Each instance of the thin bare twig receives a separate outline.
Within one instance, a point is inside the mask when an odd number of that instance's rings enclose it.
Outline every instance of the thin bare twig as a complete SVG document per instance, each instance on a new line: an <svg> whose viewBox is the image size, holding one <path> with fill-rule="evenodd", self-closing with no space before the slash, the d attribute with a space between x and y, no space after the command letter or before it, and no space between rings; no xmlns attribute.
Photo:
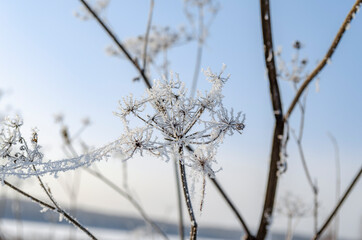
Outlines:
<svg viewBox="0 0 362 240"><path fill-rule="evenodd" d="M147 25L146 29L145 38L143 53L143 70L145 73L146 75L147 59L147 50L149 38L149 35L152 21L152 17L154 5L154 0L150 0L150 6Z"/></svg>
<svg viewBox="0 0 362 240"><path fill-rule="evenodd" d="M4 184L8 186L17 192L37 203L54 211L56 211L60 214L61 214L72 223L77 227L87 234L87 235L93 239L97 239L84 227L76 220L59 207L56 203L52 197L50 197L50 201L51 200L55 206L55 207L47 203L40 200L25 192L15 186L4 180ZM41 186L45 191L49 198L48 192L41 180L39 176L38 175L38 179L40 179Z"/></svg>
<svg viewBox="0 0 362 240"><path fill-rule="evenodd" d="M193 80L191 89L190 93L192 98L194 97L196 91L197 83L200 71L200 67L202 58L202 54L204 41L204 35L203 37L204 31L204 26L203 7L201 6L199 6L199 20L198 43L196 59L195 67L194 72Z"/></svg>
<svg viewBox="0 0 362 240"><path fill-rule="evenodd" d="M302 84L294 98L291 103L288 109L288 110L284 116L284 121L288 120L298 101L302 94L306 88L310 83L326 65L329 60L332 56L336 49L343 35L348 28L349 25L359 8L359 6L362 2L362 0L357 0L354 4L352 8L346 17L332 43L325 56L324 57L310 75L308 75L304 82Z"/></svg>
<svg viewBox="0 0 362 240"><path fill-rule="evenodd" d="M141 215L145 221L149 224L162 236L167 240L168 238L167 236L155 222L153 222L140 205L126 190L123 190L110 180L98 171L93 170L89 168L83 168L85 171L97 178L114 190L122 196L126 198L137 210ZM74 149L72 140L69 138L65 138L65 136L69 136L69 134L65 135L62 135L65 144L68 148L74 157L77 157L78 155L75 149Z"/></svg>
<svg viewBox="0 0 362 240"><path fill-rule="evenodd" d="M251 234L251 233L245 221L242 217L238 210L237 210L235 206L232 202L230 198L229 198L224 190L215 177L211 178L209 174L208 176L209 178L213 183L221 195L234 213L241 224L243 228L247 235L246 236L246 240L251 240L256 238ZM186 146L186 149L191 152L195 151L194 150L191 146Z"/></svg>
<svg viewBox="0 0 362 240"><path fill-rule="evenodd" d="M44 184L39 175L37 175L37 178L39 182L41 187L44 191L48 197L49 199L54 205L57 211L61 214L72 223L81 230L85 233L92 239L96 240L97 238L90 232L81 224L74 218L68 214L65 210L63 210L55 200L51 193L49 189L46 188ZM34 165L33 166L35 172L36 170L36 169Z"/></svg>
<svg viewBox="0 0 362 240"><path fill-rule="evenodd" d="M277 78L274 56L272 37L271 23L270 21L271 17L270 13L269 0L260 0L261 19L263 35L264 49L264 56L268 74L269 83L271 98L275 119L275 124L271 154L268 179L264 205L261 218L257 235L257 239L264 239L268 231L268 227L270 223L270 219L273 213L275 199L278 180L278 164L281 159L281 155L282 141L284 133L284 126L282 105Z"/></svg>
<svg viewBox="0 0 362 240"><path fill-rule="evenodd" d="M329 132L328 131L328 135L333 145L335 153L336 174L336 202L337 202L340 196L341 188L341 173L340 164L339 149L337 141L335 137ZM337 214L334 221L335 226L334 227L333 238L334 240L338 239L338 238L339 218Z"/></svg>
<svg viewBox="0 0 362 240"><path fill-rule="evenodd" d="M234 205L221 187L216 179L217 178L211 178L209 175L209 178L213 183L220 193L222 195L229 206L235 214L240 222L243 228L246 233L246 237L245 240L251 240L256 238L251 234L251 233L246 223Z"/></svg>
<svg viewBox="0 0 362 240"><path fill-rule="evenodd" d="M102 27L114 42L120 49L123 52L127 58L134 66L142 77L144 81L148 88L151 88L151 84L148 78L143 70L136 60L132 58L130 54L121 42L110 29L105 23L103 20L101 20L97 13L93 10L85 0L80 0L80 1L92 15Z"/></svg>
<svg viewBox="0 0 362 240"><path fill-rule="evenodd" d="M99 172L93 170L89 168L84 168L85 171L92 175L96 177L118 193L124 197L129 200L129 201L138 211L146 222L152 226L164 239L168 239L167 235L166 235L158 225L150 219L146 213L140 205L127 191L123 190L114 183Z"/></svg>
<svg viewBox="0 0 362 240"><path fill-rule="evenodd" d="M18 188L5 180L4 179L4 184L11 188L22 195L41 205L50 209L51 210L55 211L56 209L56 208L52 206L47 203L42 201L27 193Z"/></svg>
<svg viewBox="0 0 362 240"><path fill-rule="evenodd" d="M339 201L336 206L333 210L330 215L327 219L323 225L317 233L313 238L313 240L315 240L319 239L322 233L324 232L331 221L335 216L337 213L339 209L357 182L362 174L362 165L361 167L359 170L359 171L352 181L340 200Z"/></svg>

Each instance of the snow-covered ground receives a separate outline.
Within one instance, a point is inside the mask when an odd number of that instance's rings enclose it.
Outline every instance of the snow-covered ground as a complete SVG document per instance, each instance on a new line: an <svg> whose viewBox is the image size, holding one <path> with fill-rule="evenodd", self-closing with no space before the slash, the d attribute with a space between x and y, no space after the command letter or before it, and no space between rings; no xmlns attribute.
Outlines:
<svg viewBox="0 0 362 240"><path fill-rule="evenodd" d="M50 240L78 239L76 240L90 239L87 235L71 225L48 223L44 223L25 221L21 221L2 219L0 223L0 233L7 239L39 240L45 239ZM143 228L132 231L112 230L92 227L88 229L99 239L104 240L152 240L164 239L156 235L152 236L148 236L150 232ZM179 237L171 234L168 239L173 240L179 239ZM198 238L201 240L216 240L209 238Z"/></svg>

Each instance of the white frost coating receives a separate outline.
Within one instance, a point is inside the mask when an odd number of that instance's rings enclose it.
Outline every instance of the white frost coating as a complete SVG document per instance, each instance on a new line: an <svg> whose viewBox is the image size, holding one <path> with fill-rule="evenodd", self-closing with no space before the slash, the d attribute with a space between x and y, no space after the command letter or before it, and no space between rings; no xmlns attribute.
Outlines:
<svg viewBox="0 0 362 240"><path fill-rule="evenodd" d="M59 216L58 221L61 222L63 221L64 217L62 213L59 213Z"/></svg>
<svg viewBox="0 0 362 240"><path fill-rule="evenodd" d="M320 78L317 78L315 83L316 89L317 94L319 91L320 93Z"/></svg>
<svg viewBox="0 0 362 240"><path fill-rule="evenodd" d="M50 209L48 207L44 207L44 205L40 211L40 213L44 213L48 211Z"/></svg>
<svg viewBox="0 0 362 240"><path fill-rule="evenodd" d="M350 29L350 25L352 24L348 23L345 28L345 30L349 30Z"/></svg>
<svg viewBox="0 0 362 240"><path fill-rule="evenodd" d="M273 57L273 53L271 49L270 49L268 53L267 62L270 62L271 61Z"/></svg>
<svg viewBox="0 0 362 240"><path fill-rule="evenodd" d="M170 73L170 79L164 79L155 81L152 88L147 91L145 96L137 100L131 95L120 102L120 112L116 113L124 124L124 132L120 138L104 146L79 157L54 161L44 161L38 142L38 134L34 132L31 141L31 148L22 137L20 129L23 122L19 119L9 120L4 123L5 127L0 133L0 175L2 179L12 175L22 178L39 175L50 174L56 175L61 172L89 166L94 162L109 158L110 154L116 152L121 153L125 160L132 158L136 154L142 155L146 153L167 160L172 156L179 156L180 150L190 145L200 146L193 152L183 150L183 163L197 171L212 176L216 172L210 167L215 161L216 150L226 135L232 135L235 131L242 133L245 117L240 112L234 113L233 109L227 110L222 103L223 96L221 92L224 85L231 75L222 76L227 65L223 64L222 71L217 74L208 69L204 71L206 78L211 84L211 90L203 93L199 92L197 99L187 97L187 91L177 74ZM140 122L139 127L131 129L128 123L132 118L132 123ZM148 110L144 113L147 107L153 110Z"/></svg>

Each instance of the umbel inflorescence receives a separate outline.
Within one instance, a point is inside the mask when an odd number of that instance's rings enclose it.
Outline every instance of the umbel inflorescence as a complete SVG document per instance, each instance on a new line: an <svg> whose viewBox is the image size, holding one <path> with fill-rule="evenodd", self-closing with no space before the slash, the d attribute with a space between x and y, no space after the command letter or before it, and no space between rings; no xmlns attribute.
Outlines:
<svg viewBox="0 0 362 240"><path fill-rule="evenodd" d="M124 125L124 134L116 141L76 158L53 161L44 161L43 156L39 151L38 141L32 142L35 149L31 150L28 146L23 147L24 151L14 155L10 154L10 150L17 141L21 144L26 141L20 135L20 124L7 124L1 134L1 153L0 178L4 179L11 174L22 178L49 173L54 174L84 166L88 166L93 162L108 158L111 152L120 152L125 160L132 158L136 153L141 155L145 153L168 160L176 156L183 164L212 177L214 173L212 165L215 160L216 149L226 135L231 135L236 131L240 133L244 128L244 116L240 112L236 113L232 110L227 110L222 103L222 90L229 77L222 76L226 66L224 64L219 74L215 74L209 69L204 71L206 78L211 84L211 89L203 93L199 92L196 99L188 97L184 83L180 81L178 74L171 74L169 79L164 78L160 80L154 81L153 87L147 91L143 98L137 99L131 95L120 101L120 110L116 115L120 117ZM133 118L141 124L134 127L130 126L130 119L134 124ZM192 145L196 146L195 150L190 149Z"/></svg>

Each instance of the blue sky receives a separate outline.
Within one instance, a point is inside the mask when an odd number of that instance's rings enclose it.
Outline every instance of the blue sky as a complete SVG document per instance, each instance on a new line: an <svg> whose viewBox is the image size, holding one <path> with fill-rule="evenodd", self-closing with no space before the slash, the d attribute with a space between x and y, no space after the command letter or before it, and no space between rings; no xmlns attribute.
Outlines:
<svg viewBox="0 0 362 240"><path fill-rule="evenodd" d="M0 110L4 112L8 105L24 117L26 131L35 126L39 127L40 141L50 159L64 158L60 147L59 127L54 123L53 115L62 112L71 131L79 129L81 118L90 117L92 124L81 137L94 147L108 143L122 134L122 123L111 113L117 110L118 100L132 92L137 97L145 91L145 85L141 82L131 82L137 73L127 60L106 56L104 49L111 41L95 21L80 21L71 14L80 7L79 1L0 1L0 88L6 93L1 100ZM226 72L232 74L224 92L226 105L246 113L246 128L242 136L235 135L225 141L218 154L218 163L224 168L217 176L252 227L257 228L262 207L273 127L273 118L265 69L258 1L243 1L231 0L222 2L220 10L210 29L210 35L206 42L201 67L209 67L218 72L224 62L228 67ZM308 96L305 133L303 141L307 159L313 176L317 178L321 189L321 222L327 215L334 203L334 162L333 147L326 133L331 132L339 143L342 165L342 191L360 166L362 153L361 138L362 134L361 83L362 65L361 61L362 23L361 15L357 14L328 65L320 75L320 91L316 93L314 81L311 85ZM283 59L288 60L293 55L292 43L298 39L305 45L300 54L309 58L308 68L309 72L324 55L354 1L337 1L285 0L271 2L271 12L274 46L283 46ZM135 158L130 161L130 182L146 209L157 218L176 220L176 214L174 197L172 165L156 159ZM142 0L124 2L113 0L106 12L107 21L120 39L140 35L145 31L149 2ZM302 197L308 204L312 202L312 196L306 181L295 144L290 140L289 147L288 172L282 176L278 192L280 197L287 189ZM82 187L80 201L83 205L108 211L134 213L126 202L118 198L110 191L103 189L102 195L111 197L100 199L98 189L95 193L93 186L98 186L95 180L82 173ZM341 211L340 235L358 238L362 212L362 184L359 183ZM169 53L171 67L190 88L196 56L196 42L172 49ZM221 225L238 226L237 222L214 191L212 184L208 184L205 209L199 217L201 224L219 224L220 215L225 219ZM180 25L188 26L188 22L183 13L183 1L156 1L153 20L154 24L176 28ZM121 179L120 163L109 161L100 167L117 181ZM294 92L289 83L279 80L285 110ZM296 231L312 233L311 217L301 220ZM284 217L276 216L274 226L277 231L287 226ZM62 188L55 182L49 179L60 199L66 202ZM201 74L198 89L204 90L210 87ZM291 120L292 127L297 127L299 115L295 110ZM122 201L121 207L115 208Z"/></svg>

